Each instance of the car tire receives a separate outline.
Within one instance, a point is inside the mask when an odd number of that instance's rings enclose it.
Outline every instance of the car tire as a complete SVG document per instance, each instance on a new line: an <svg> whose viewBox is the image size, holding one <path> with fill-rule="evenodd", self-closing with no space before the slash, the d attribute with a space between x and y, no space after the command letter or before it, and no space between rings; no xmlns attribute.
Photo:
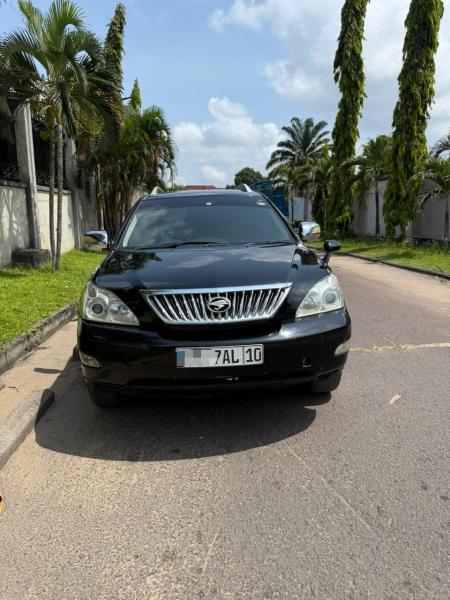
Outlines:
<svg viewBox="0 0 450 600"><path fill-rule="evenodd" d="M337 371L310 384L309 391L314 394L326 394L331 392L337 389L340 383L342 375L342 371Z"/></svg>
<svg viewBox="0 0 450 600"><path fill-rule="evenodd" d="M90 383L88 383L88 389L90 397L93 403L97 406L101 408L107 408L116 407L121 404L121 400L117 392L109 388Z"/></svg>

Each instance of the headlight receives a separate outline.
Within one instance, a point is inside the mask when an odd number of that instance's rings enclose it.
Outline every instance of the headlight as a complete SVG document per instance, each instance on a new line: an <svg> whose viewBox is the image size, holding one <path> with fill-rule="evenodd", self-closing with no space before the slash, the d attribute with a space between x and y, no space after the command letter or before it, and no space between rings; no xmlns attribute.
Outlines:
<svg viewBox="0 0 450 600"><path fill-rule="evenodd" d="M296 311L296 319L311 315L323 313L340 309L344 307L344 300L342 290L338 280L334 274L332 274L320 281L309 291Z"/></svg>
<svg viewBox="0 0 450 600"><path fill-rule="evenodd" d="M82 315L85 319L98 322L124 325L139 326L139 322L134 314L125 303L120 300L113 292L99 287L89 282L85 289L81 300L82 306Z"/></svg>

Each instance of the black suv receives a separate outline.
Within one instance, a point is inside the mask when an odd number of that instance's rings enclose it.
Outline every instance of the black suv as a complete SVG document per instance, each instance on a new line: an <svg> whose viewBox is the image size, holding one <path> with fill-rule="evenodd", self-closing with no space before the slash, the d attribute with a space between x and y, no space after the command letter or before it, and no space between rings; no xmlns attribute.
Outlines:
<svg viewBox="0 0 450 600"><path fill-rule="evenodd" d="M327 393L337 388L348 353L351 327L339 282L328 266L329 252L340 247L335 242L325 242L327 254L323 260L303 243L308 231L297 234L278 210L266 197L249 191L221 190L201 192L153 193L139 201L128 216L109 254L87 284L79 304L78 345L84 375L93 401L102 406L118 404L122 392L148 395L169 391L199 394L220 392L259 386L275 388L307 383L312 393Z"/></svg>

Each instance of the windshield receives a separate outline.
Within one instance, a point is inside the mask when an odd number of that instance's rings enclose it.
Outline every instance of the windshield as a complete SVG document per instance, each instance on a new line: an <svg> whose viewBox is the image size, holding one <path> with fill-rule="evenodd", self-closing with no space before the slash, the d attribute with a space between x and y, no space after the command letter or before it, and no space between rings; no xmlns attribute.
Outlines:
<svg viewBox="0 0 450 600"><path fill-rule="evenodd" d="M246 197L204 195L206 196L185 196L156 198L142 202L131 218L121 237L120 247L124 249L138 249L195 244L204 245L252 244L263 243L294 243L293 236L282 219L269 203L260 196L252 195Z"/></svg>

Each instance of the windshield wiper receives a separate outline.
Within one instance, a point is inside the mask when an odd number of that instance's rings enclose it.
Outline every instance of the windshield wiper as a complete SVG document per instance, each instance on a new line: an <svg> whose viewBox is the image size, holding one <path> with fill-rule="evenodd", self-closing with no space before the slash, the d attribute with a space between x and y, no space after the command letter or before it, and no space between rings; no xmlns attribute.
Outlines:
<svg viewBox="0 0 450 600"><path fill-rule="evenodd" d="M174 243L164 244L159 244L151 246L149 245L137 246L128 250L134 251L139 250L150 250L171 248L175 248L183 246L196 245L208 246L219 245L225 245L219 242L209 241L196 240L194 241L178 242Z"/></svg>
<svg viewBox="0 0 450 600"><path fill-rule="evenodd" d="M173 247L185 246L192 245L200 245L209 246L222 245L226 245L223 243L212 241L202 241L194 240L196 241L191 241L181 242L174 244L173 243Z"/></svg>
<svg viewBox="0 0 450 600"><path fill-rule="evenodd" d="M268 240L266 241L262 241L250 242L246 244L247 246L264 245L289 245L294 243L288 240Z"/></svg>

